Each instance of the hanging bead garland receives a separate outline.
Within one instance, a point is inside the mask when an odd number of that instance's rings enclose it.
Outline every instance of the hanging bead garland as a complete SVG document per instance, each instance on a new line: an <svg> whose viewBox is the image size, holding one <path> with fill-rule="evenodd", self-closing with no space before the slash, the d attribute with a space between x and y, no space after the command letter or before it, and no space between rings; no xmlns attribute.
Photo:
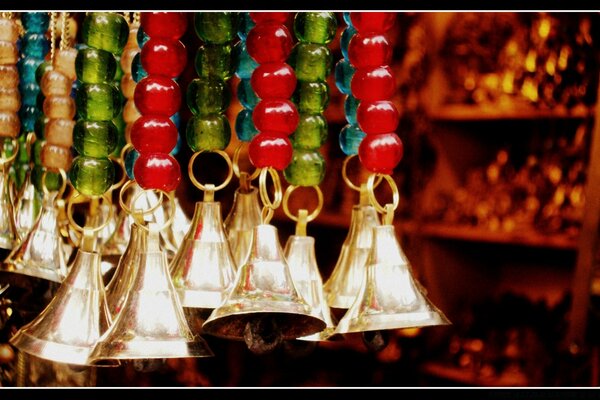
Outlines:
<svg viewBox="0 0 600 400"><path fill-rule="evenodd" d="M82 30L83 43L88 47L79 50L76 61L77 76L81 84L77 92L77 110L79 118L74 130L74 146L79 155L73 162L70 177L72 184L80 193L90 196L98 196L103 194L113 185L115 173L113 162L108 158L117 145L118 129L112 121L121 112L122 104L121 96L114 83L117 66L115 55L121 54L127 41L129 30L124 17L116 13L89 13L84 20Z"/></svg>
<svg viewBox="0 0 600 400"><path fill-rule="evenodd" d="M13 139L19 136L21 125L18 113L21 105L21 98L18 87L20 79L17 64L19 57L17 42L19 38L19 28L11 13L3 13L0 17L0 137Z"/></svg>
<svg viewBox="0 0 600 400"><path fill-rule="evenodd" d="M246 44L248 53L259 65L252 74L252 88L260 100L253 111L253 122L259 133L251 140L249 148L249 159L256 168L264 168L271 167L277 170L284 170L292 160L293 147L288 137L295 131L299 120L298 112L295 105L289 99L295 90L296 78L293 69L285 62L290 54L293 46L292 35L284 24L288 17L288 13L263 12L265 13L250 13L251 17L256 24L250 31L247 37Z"/></svg>
<svg viewBox="0 0 600 400"><path fill-rule="evenodd" d="M177 161L170 153L177 143L177 128L170 119L179 109L181 102L180 86L173 79L179 76L185 67L187 60L186 49L180 39L187 29L187 18L185 13L141 13L141 27L149 38L142 46L140 55L141 65L148 75L139 81L135 88L134 97L135 105L142 116L134 123L131 132L131 142L140 155L135 161L133 173L137 183L144 189L159 189L168 192L173 191L178 185L181 179L180 167Z"/></svg>

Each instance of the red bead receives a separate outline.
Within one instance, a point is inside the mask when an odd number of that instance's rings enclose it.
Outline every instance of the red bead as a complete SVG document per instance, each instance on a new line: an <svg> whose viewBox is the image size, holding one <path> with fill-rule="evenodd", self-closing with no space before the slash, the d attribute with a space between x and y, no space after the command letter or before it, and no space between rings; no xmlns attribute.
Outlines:
<svg viewBox="0 0 600 400"><path fill-rule="evenodd" d="M293 152L293 148L291 143L287 137L283 137L267 133L260 133L254 137L250 143L248 150L249 158L252 164L257 168L272 167L278 170L283 170L288 166L292 159Z"/></svg>
<svg viewBox="0 0 600 400"><path fill-rule="evenodd" d="M141 51L141 62L144 69L149 75L157 75L166 76L170 78L174 78L179 76L185 68L187 60L187 53L185 47L182 42L178 40L158 38L150 38L144 45Z"/></svg>
<svg viewBox="0 0 600 400"><path fill-rule="evenodd" d="M395 91L395 79L392 71L389 66L380 66L380 67L368 69L357 69L354 74L351 81L351 89L353 96L360 100L374 101L377 100L386 100L392 97Z"/></svg>
<svg viewBox="0 0 600 400"><path fill-rule="evenodd" d="M170 192L176 189L180 182L181 178L181 173L179 164L176 159L167 153L143 153L136 159L134 166L134 173L135 179L141 188L146 189L158 189L166 192Z"/></svg>
<svg viewBox="0 0 600 400"><path fill-rule="evenodd" d="M399 114L397 109L391 101L382 100L384 101L361 101L357 109L357 121L360 128L365 134L379 134L393 132L396 130L399 122Z"/></svg>
<svg viewBox="0 0 600 400"><path fill-rule="evenodd" d="M281 135L289 135L294 132L299 122L299 115L294 103L288 100L261 100L254 109L252 115L256 129L260 132L269 132Z"/></svg>
<svg viewBox="0 0 600 400"><path fill-rule="evenodd" d="M135 149L140 153L150 153L154 152L161 153L170 153L176 146L178 138L178 130L170 118L162 116L152 115L144 115L137 119L131 128L130 137L131 142Z"/></svg>
<svg viewBox="0 0 600 400"><path fill-rule="evenodd" d="M359 146L358 153L361 164L368 170L374 173L391 174L402 158L403 154L403 145L401 139L394 133L383 133L385 134L368 135L364 137Z"/></svg>
<svg viewBox="0 0 600 400"><path fill-rule="evenodd" d="M272 22L264 22L258 24L251 29L246 39L247 53L259 64L274 62L283 62L288 58L293 46L292 36L286 26Z"/></svg>
<svg viewBox="0 0 600 400"><path fill-rule="evenodd" d="M371 68L390 64L392 57L392 47L385 36L377 33L368 33L366 34L357 34L353 36L349 43L348 54L350 63L356 68Z"/></svg>
<svg viewBox="0 0 600 400"><path fill-rule="evenodd" d="M281 23L286 23L289 17L289 12L250 12L250 16L252 20L256 23L264 22L269 21Z"/></svg>
<svg viewBox="0 0 600 400"><path fill-rule="evenodd" d="M360 33L374 32L383 33L391 29L395 22L396 17L396 13L392 12L351 12L350 16L353 27Z"/></svg>
<svg viewBox="0 0 600 400"><path fill-rule="evenodd" d="M141 26L144 32L151 38L180 39L184 35L187 29L188 18L186 13L182 12L143 12L141 15Z"/></svg>
<svg viewBox="0 0 600 400"><path fill-rule="evenodd" d="M161 76L147 76L140 81L136 86L134 93L134 103L139 112L143 115L153 114L170 117L179 110L181 102L181 94L179 86L176 82L169 78Z"/></svg>
<svg viewBox="0 0 600 400"><path fill-rule="evenodd" d="M254 71L251 78L251 84L254 91L259 98L264 99L289 99L295 90L296 84L296 78L295 73L292 67L285 63L268 63L266 64L260 64Z"/></svg>

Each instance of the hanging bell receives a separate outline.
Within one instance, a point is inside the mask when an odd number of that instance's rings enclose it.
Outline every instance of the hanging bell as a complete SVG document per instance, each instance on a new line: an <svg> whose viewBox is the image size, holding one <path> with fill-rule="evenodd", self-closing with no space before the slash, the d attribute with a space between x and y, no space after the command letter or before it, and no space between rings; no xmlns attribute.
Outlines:
<svg viewBox="0 0 600 400"><path fill-rule="evenodd" d="M214 355L204 340L199 336L194 336L188 326L180 303L169 274L167 260L159 245L159 231L156 224L151 223L140 229L148 229L147 235L139 235L139 255L136 259L138 265L131 286L121 310L117 315L111 327L98 341L90 357L90 362L95 364L110 360L131 359L135 360L192 357L206 357Z"/></svg>
<svg viewBox="0 0 600 400"><path fill-rule="evenodd" d="M31 230L18 246L14 248L2 265L3 270L45 279L60 283L67 274L67 261L71 253L71 249L64 241L59 228L59 212L53 201L57 196L57 192L47 192L42 200L42 209L39 217Z"/></svg>
<svg viewBox="0 0 600 400"><path fill-rule="evenodd" d="M284 251L285 258L289 266L291 275L294 283L300 294L308 303L312 308L313 314L325 321L326 325L325 329L320 332L307 336L298 338L299 340L314 341L322 341L326 340L332 336L335 330L335 325L332 319L329 307L326 302L323 290L323 285L322 278L317 265L315 253L315 241L313 237L300 235L291 235L288 239Z"/></svg>
<svg viewBox="0 0 600 400"><path fill-rule="evenodd" d="M352 210L349 231L343 243L341 251L335 266L330 276L323 285L328 305L333 308L346 309L351 307L358 294L365 277L365 266L371 247L373 227L380 226L379 217L375 208L369 204L366 192L366 186L361 185L360 203L354 206Z"/></svg>
<svg viewBox="0 0 600 400"><path fill-rule="evenodd" d="M100 255L95 249L96 238L90 229L85 228L80 247L70 268L67 276L46 308L33 320L22 328L10 339L10 343L22 351L40 358L68 364L81 365L88 365L88 358L90 353L99 337L111 325L111 319L106 302L104 288L100 272Z"/></svg>
<svg viewBox="0 0 600 400"><path fill-rule="evenodd" d="M253 232L255 227L261 223L261 208L259 202L257 188L250 186L246 189L241 187L236 190L234 194L234 198L232 207L224 222L226 235L235 261L236 269L240 266L244 264L250 252Z"/></svg>
<svg viewBox="0 0 600 400"><path fill-rule="evenodd" d="M37 219L40 214L42 199L31 179L31 170L27 170L23 185L16 197L14 218L15 220L15 225L19 242L22 241L31 230Z"/></svg>
<svg viewBox="0 0 600 400"><path fill-rule="evenodd" d="M190 229L191 221L182 208L178 197L174 197L174 202L164 202L164 215L174 215L172 223L167 228L165 231L169 242L174 245L175 248L182 243L185 236ZM174 206L174 211L170 210L172 206Z"/></svg>
<svg viewBox="0 0 600 400"><path fill-rule="evenodd" d="M2 168L0 175L0 249L12 250L18 242L18 235L14 218L14 213L13 202L11 198L11 187L9 173L9 167L4 163L0 168Z"/></svg>
<svg viewBox="0 0 600 400"><path fill-rule="evenodd" d="M269 224L260 224L254 228L251 252L245 264L238 269L234 285L224 302L212 312L203 325L204 332L217 336L233 339L244 340L251 350L257 352L267 351L275 347L283 340L295 339L322 331L326 326L325 321L315 315L311 307L302 297L294 285L279 242L277 229Z"/></svg>
<svg viewBox="0 0 600 400"><path fill-rule="evenodd" d="M372 244L366 267L366 277L355 302L340 321L336 329L337 333L359 332L422 327L436 325L446 325L450 323L444 314L439 310L427 299L422 287L413 277L411 267L398 241L393 225L386 224L373 228Z"/></svg>

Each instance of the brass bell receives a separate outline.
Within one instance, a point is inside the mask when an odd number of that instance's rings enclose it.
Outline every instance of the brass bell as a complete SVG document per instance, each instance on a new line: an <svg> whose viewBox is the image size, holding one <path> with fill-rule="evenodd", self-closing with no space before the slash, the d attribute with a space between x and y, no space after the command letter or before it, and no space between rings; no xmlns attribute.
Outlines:
<svg viewBox="0 0 600 400"><path fill-rule="evenodd" d="M98 341L90 357L90 362L97 364L105 361L125 359L153 359L214 356L204 339L199 336L194 336L189 328L169 274L167 260L159 245L159 230L156 224L151 223L140 228L148 230L147 234L138 236L139 256L133 261L138 263L132 283L122 308L109 329Z"/></svg>
<svg viewBox="0 0 600 400"><path fill-rule="evenodd" d="M40 214L42 199L31 179L31 170L27 170L25 177L24 182L19 192L16 197L14 218L15 220L15 225L19 241L23 240L32 228Z"/></svg>
<svg viewBox="0 0 600 400"><path fill-rule="evenodd" d="M166 215L174 214L172 223L166 228L166 235L170 243L174 244L175 248L182 243L185 236L190 229L191 221L183 210L178 197L174 197L173 205L169 202L163 203L165 208L164 213ZM170 209L174 204L174 211Z"/></svg>
<svg viewBox="0 0 600 400"><path fill-rule="evenodd" d="M0 249L5 249L10 250L14 248L18 241L18 236L14 218L14 209L11 197L11 187L9 173L9 167L4 163L0 168L2 168L0 175Z"/></svg>
<svg viewBox="0 0 600 400"><path fill-rule="evenodd" d="M256 187L249 186L246 190L242 186L236 190L234 194L234 198L232 207L224 222L225 230L234 259L236 268L244 264L250 252L253 232L255 227L261 223L261 210L258 197L258 191Z"/></svg>
<svg viewBox="0 0 600 400"><path fill-rule="evenodd" d="M46 308L33 320L22 328L10 339L10 343L22 351L33 355L37 357L58 362L77 365L88 365L88 357L93 347L100 336L111 324L111 318L106 304L104 288L100 272L100 255L95 249L96 238L90 229L85 228L80 247L70 268L69 273Z"/></svg>
<svg viewBox="0 0 600 400"><path fill-rule="evenodd" d="M269 224L260 224L254 228L251 251L245 264L238 269L233 287L223 303L213 311L203 325L204 332L217 336L231 339L244 340L251 350L260 351L272 349L283 340L293 339L314 334L326 328L326 322L315 315L311 307L302 297L294 285L290 272L279 242L277 229Z"/></svg>
<svg viewBox="0 0 600 400"><path fill-rule="evenodd" d="M394 226L390 224L373 227L372 245L366 266L366 276L356 300L337 325L336 332L341 333L373 331L406 328L410 328L450 324L445 315L428 300L421 285L414 279L411 266L398 241Z"/></svg>

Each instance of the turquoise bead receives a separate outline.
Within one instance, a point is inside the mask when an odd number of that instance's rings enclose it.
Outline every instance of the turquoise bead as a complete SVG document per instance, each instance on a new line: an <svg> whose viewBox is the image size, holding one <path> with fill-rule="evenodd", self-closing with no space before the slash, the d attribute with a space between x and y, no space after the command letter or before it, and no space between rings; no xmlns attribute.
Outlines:
<svg viewBox="0 0 600 400"><path fill-rule="evenodd" d="M115 172L113 162L107 158L94 158L82 156L78 156L73 161L69 174L69 178L74 188L82 194L90 196L99 196L105 193L114 182Z"/></svg>
<svg viewBox="0 0 600 400"><path fill-rule="evenodd" d="M255 25L255 23L250 16L249 12L240 12L238 19L238 28L237 33L239 38L243 41L245 41L249 32Z"/></svg>
<svg viewBox="0 0 600 400"><path fill-rule="evenodd" d="M35 125L37 120L42 113L41 109L34 105L35 106L22 106L19 112L19 117L21 121L21 130L24 132L31 132L35 130Z"/></svg>
<svg viewBox="0 0 600 400"><path fill-rule="evenodd" d="M288 166L284 171L284 176L287 182L296 186L315 186L321 183L325 175L325 161L319 150L314 150L294 149L293 153L292 160Z"/></svg>
<svg viewBox="0 0 600 400"><path fill-rule="evenodd" d="M113 119L121 112L122 102L122 95L114 85L105 83L84 83L77 92L76 101L77 111L79 118L87 120L100 121L108 121Z"/></svg>
<svg viewBox="0 0 600 400"><path fill-rule="evenodd" d="M295 70L296 76L299 81L326 81L332 65L332 56L330 50L325 46L308 43L298 43L294 48L290 57L290 64Z"/></svg>
<svg viewBox="0 0 600 400"><path fill-rule="evenodd" d="M350 95L352 93L351 88L351 81L353 76L355 72L355 68L351 65L349 61L345 59L341 59L343 60L338 61L335 67L335 78L336 86L340 92L346 95Z"/></svg>
<svg viewBox="0 0 600 400"><path fill-rule="evenodd" d="M252 117L252 110L245 109L240 111L236 117L235 128L237 137L241 141L246 142L250 142L255 135L259 133L255 126Z"/></svg>
<svg viewBox="0 0 600 400"><path fill-rule="evenodd" d="M187 143L191 150L195 152L205 150L224 150L229 144L231 137L231 131L228 119L224 116L220 114L214 114L205 116L195 115L188 122L186 132Z"/></svg>
<svg viewBox="0 0 600 400"><path fill-rule="evenodd" d="M252 87L250 79L244 79L239 82L237 89L237 95L238 99L244 108L251 110L253 110L261 99L257 96Z"/></svg>
<svg viewBox="0 0 600 400"><path fill-rule="evenodd" d="M91 121L80 120L76 124L73 130L73 146L79 155L96 158L106 158L116 149L119 134L119 130L112 121Z"/></svg>
<svg viewBox="0 0 600 400"><path fill-rule="evenodd" d="M40 91L39 85L34 82L25 83L23 80L20 85L21 102L22 106L37 106L37 97Z"/></svg>
<svg viewBox="0 0 600 400"><path fill-rule="evenodd" d="M330 12L300 12L296 14L294 21L294 31L298 39L303 42L319 44L325 45L331 42L335 36L337 28L337 20L334 13Z"/></svg>
<svg viewBox="0 0 600 400"><path fill-rule="evenodd" d="M237 28L237 13L233 12L197 12L194 16L194 25L196 33L200 39L208 43L219 44L224 44L233 40L236 34Z"/></svg>
<svg viewBox="0 0 600 400"><path fill-rule="evenodd" d="M192 81L189 85L186 93L188 105L193 114L204 115L218 113L223 113L227 108L230 102L230 94L228 86L225 82L218 78L199 78Z"/></svg>
<svg viewBox="0 0 600 400"><path fill-rule="evenodd" d="M294 149L300 148L305 149L318 149L326 142L328 133L328 125L326 120L322 115L318 114L311 115L309 114L300 114L299 122L295 132L291 135L290 139L293 145Z"/></svg>
<svg viewBox="0 0 600 400"><path fill-rule="evenodd" d="M246 45L244 41L239 41L234 47L234 67L236 76L241 79L250 79L252 75L258 64L247 52Z"/></svg>
<svg viewBox="0 0 600 400"><path fill-rule="evenodd" d="M43 61L43 62L39 64L38 68L36 69L35 76L36 81L39 85L44 74L48 71L53 69L52 63L49 61Z"/></svg>
<svg viewBox="0 0 600 400"><path fill-rule="evenodd" d="M103 50L92 48L88 48L79 51L75 60L75 68L78 79L85 83L102 83L114 81L117 67L117 63L113 54Z"/></svg>
<svg viewBox="0 0 600 400"><path fill-rule="evenodd" d="M350 26L343 30L340 40L340 46L343 57L347 60L349 59L348 52L348 47L351 39L357 32L355 28L351 26Z"/></svg>
<svg viewBox="0 0 600 400"><path fill-rule="evenodd" d="M17 64L18 69L20 78L20 85L27 83L32 83L37 84L36 77L36 73L37 69L44 60L42 58L26 57L20 59Z"/></svg>
<svg viewBox="0 0 600 400"><path fill-rule="evenodd" d="M358 154L358 149L361 142L366 135L365 133L361 131L358 125L353 125L349 124L344 127L340 133L339 138L339 144L341 149L347 156L354 155Z"/></svg>
<svg viewBox="0 0 600 400"><path fill-rule="evenodd" d="M299 81L293 96L293 100L297 107L299 112L313 114L322 113L327 107L329 99L329 89L327 84L323 82L311 82Z"/></svg>
<svg viewBox="0 0 600 400"><path fill-rule="evenodd" d="M45 131L45 126L49 119L48 117L41 113L39 117L37 119L35 123L34 130L34 131L39 142L40 141L44 139Z"/></svg>
<svg viewBox="0 0 600 400"><path fill-rule="evenodd" d="M350 16L350 12L343 12L343 19L348 26L352 26L351 18Z"/></svg>
<svg viewBox="0 0 600 400"><path fill-rule="evenodd" d="M138 29L136 36L136 40L139 48L141 49L146 42L150 39L149 35L146 34L141 26Z"/></svg>
<svg viewBox="0 0 600 400"><path fill-rule="evenodd" d="M91 12L84 18L82 26L82 41L88 46L104 50L117 55L121 54L127 41L129 33L129 27L124 17L116 13L98 12Z"/></svg>
<svg viewBox="0 0 600 400"><path fill-rule="evenodd" d="M132 61L131 72L133 80L137 83L138 83L149 74L144 70L144 69L141 62L141 52L135 55Z"/></svg>
<svg viewBox="0 0 600 400"><path fill-rule="evenodd" d="M50 18L47 12L26 12L21 14L21 21L25 30L25 31L33 33L44 33L48 31Z"/></svg>
<svg viewBox="0 0 600 400"><path fill-rule="evenodd" d="M232 77L234 72L234 66L232 54L232 45L220 45L206 44L199 47L195 60L195 65L196 71L199 77L206 77L213 76L218 77L226 81Z"/></svg>
<svg viewBox="0 0 600 400"><path fill-rule="evenodd" d="M21 41L21 50L23 54L27 57L44 58L48 52L50 48L50 44L45 34L41 33L32 33L26 32Z"/></svg>
<svg viewBox="0 0 600 400"><path fill-rule="evenodd" d="M135 180L133 169L136 161L139 157L139 152L138 152L134 149L132 149L127 152L124 159L125 169L127 175L130 180Z"/></svg>
<svg viewBox="0 0 600 400"><path fill-rule="evenodd" d="M348 95L345 100L344 104L344 108L346 119L349 124L357 124L356 110L360 102L361 101L351 95Z"/></svg>
<svg viewBox="0 0 600 400"><path fill-rule="evenodd" d="M183 141L181 135L178 135L177 142L174 148L170 153L171 155L176 156L180 151L183 145Z"/></svg>

